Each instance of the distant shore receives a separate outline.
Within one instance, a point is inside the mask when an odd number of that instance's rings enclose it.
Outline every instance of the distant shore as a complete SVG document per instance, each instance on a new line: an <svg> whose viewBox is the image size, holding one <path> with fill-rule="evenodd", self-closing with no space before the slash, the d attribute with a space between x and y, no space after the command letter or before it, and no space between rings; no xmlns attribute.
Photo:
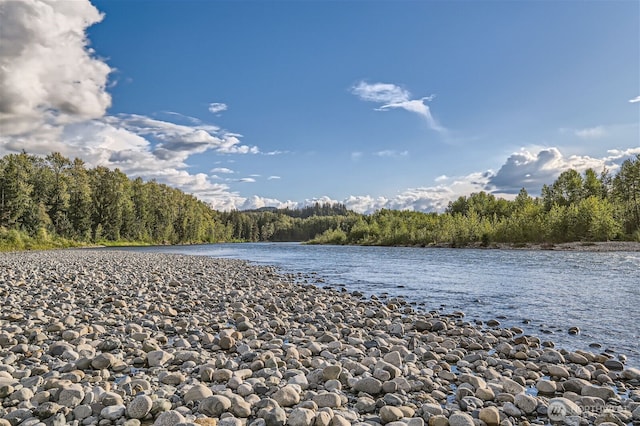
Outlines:
<svg viewBox="0 0 640 426"><path fill-rule="evenodd" d="M621 251L640 252L640 242L623 241L623 242L611 241L605 242L575 242L552 244L526 244L522 247L513 244L507 245L500 245L497 247L504 249L527 249L546 250L569 251L607 252L616 252Z"/></svg>
<svg viewBox="0 0 640 426"><path fill-rule="evenodd" d="M426 247L443 248L457 248L490 249L513 250L543 250L597 252L640 252L640 242L626 241L605 241L601 242L578 242L556 243L493 243L487 246L480 243L470 244L465 246L457 247L450 244L439 244Z"/></svg>

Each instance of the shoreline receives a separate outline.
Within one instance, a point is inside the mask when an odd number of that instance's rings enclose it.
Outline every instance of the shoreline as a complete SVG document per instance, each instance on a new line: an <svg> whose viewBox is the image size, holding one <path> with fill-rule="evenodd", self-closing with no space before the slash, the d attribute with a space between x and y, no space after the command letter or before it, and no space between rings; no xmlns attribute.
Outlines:
<svg viewBox="0 0 640 426"><path fill-rule="evenodd" d="M425 248L448 248L471 249L502 250L533 250L556 251L602 252L640 252L640 242L628 241L602 241L600 242L578 242L556 243L493 243L487 246L477 243L465 246L455 247L450 244L437 244L425 246Z"/></svg>
<svg viewBox="0 0 640 426"><path fill-rule="evenodd" d="M544 347L538 337L522 334L522 330L472 325L461 315L417 312L401 298L363 298L361 294L297 283L295 276L278 274L274 267L257 266L244 261L193 256L125 252L114 250L73 249L44 252L0 253L0 406L0 426L15 425L35 419L53 424L81 424L170 425L179 423L230 426L313 425L381 424L406 425L471 425L480 418L487 424L523 424L549 421L548 408L555 403L574 409L583 407L575 416L591 423L615 418L623 424L640 421L640 369L630 368L609 355ZM613 413L603 414L593 408L609 406Z"/></svg>

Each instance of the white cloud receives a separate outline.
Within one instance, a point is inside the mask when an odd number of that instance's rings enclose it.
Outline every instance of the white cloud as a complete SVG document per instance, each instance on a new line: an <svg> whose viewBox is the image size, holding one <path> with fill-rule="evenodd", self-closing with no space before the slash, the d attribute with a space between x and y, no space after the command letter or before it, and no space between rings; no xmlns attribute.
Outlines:
<svg viewBox="0 0 640 426"><path fill-rule="evenodd" d="M235 180L236 182L245 183L251 183L256 182L256 179L251 177L244 177L246 178L242 178Z"/></svg>
<svg viewBox="0 0 640 426"><path fill-rule="evenodd" d="M279 176L272 175L274 176L270 176L266 179L269 180L276 180L281 179L281 177Z"/></svg>
<svg viewBox="0 0 640 426"><path fill-rule="evenodd" d="M376 152L373 154L379 157L395 158L404 157L408 156L408 151L385 150L384 150Z"/></svg>
<svg viewBox="0 0 640 426"><path fill-rule="evenodd" d="M630 103L635 103L640 102L640 96L638 96L634 98L629 100Z"/></svg>
<svg viewBox="0 0 640 426"><path fill-rule="evenodd" d="M564 170L573 169L582 172L589 168L600 171L606 168L611 171L615 171L624 160L640 152L640 147L623 150L610 150L608 156L602 158L574 155L565 157L558 148L553 148L542 149L534 153L524 149L510 155L498 171L489 178L489 186L500 192L509 193L516 193L523 187L533 195L538 195L543 185L552 183Z"/></svg>
<svg viewBox="0 0 640 426"><path fill-rule="evenodd" d="M361 159L363 155L363 153L361 152L352 152L351 154L351 158L353 161L357 161Z"/></svg>
<svg viewBox="0 0 640 426"><path fill-rule="evenodd" d="M580 129L574 131L575 135L581 138L586 139L596 139L605 136L606 132L604 126L598 126L590 128Z"/></svg>
<svg viewBox="0 0 640 426"><path fill-rule="evenodd" d="M108 77L112 69L88 47L86 28L102 20L102 16L88 0L62 1L43 0L15 1L0 1L0 14L2 21L0 50L0 155L24 150L31 154L42 155L57 151L68 157L81 157L89 167L100 165L121 170L130 176L157 180L198 196L220 208L238 205L246 200L230 190L226 184L215 183L204 173L189 174L187 161L192 155L211 150L220 154L260 154L258 147L243 145L240 140L241 135L224 131L217 127L173 111L164 111L164 115L185 124L133 114L105 115L111 103L108 87ZM209 106L221 112L223 103Z"/></svg>
<svg viewBox="0 0 640 426"><path fill-rule="evenodd" d="M411 99L410 92L396 85L388 83L376 83L370 84L363 81L352 87L351 92L362 100L371 102L382 103L383 105L375 109L381 111L398 108L406 110L417 114L423 117L427 122L431 129L440 132L447 131L434 118L429 107L424 103L433 100L434 96L423 97L418 99Z"/></svg>
<svg viewBox="0 0 640 426"><path fill-rule="evenodd" d="M539 195L542 184L552 184L559 174L571 167L581 172L591 167L598 171L605 167L614 172L624 160L640 153L640 147L623 150L609 150L607 156L600 158L585 156L564 156L556 147L539 149L533 153L524 149L509 156L497 172L490 170L455 177L442 175L435 178L435 185L407 189L391 196L351 195L339 201L326 196L304 200L298 203L290 201L282 202L276 199L265 199L256 196L242 204L235 206L249 205L253 208L268 206L279 207L302 207L316 202L343 203L348 209L361 213L369 214L381 209L393 209L429 212L436 211L441 212L445 210L449 203L460 197L483 191L492 193L498 197L513 199L523 186L533 196Z"/></svg>
<svg viewBox="0 0 640 426"><path fill-rule="evenodd" d="M377 83L369 84L363 81L362 81L352 88L352 93L361 98L362 100L381 103L395 103L407 101L410 97L410 93L406 90L393 84L385 83Z"/></svg>
<svg viewBox="0 0 640 426"><path fill-rule="evenodd" d="M211 113L216 114L227 110L228 106L224 103L219 103L215 102L217 103L210 103L208 107L208 109Z"/></svg>
<svg viewBox="0 0 640 426"><path fill-rule="evenodd" d="M229 174L233 174L234 172L234 171L228 168L220 167L222 168L215 168L210 171L212 173L218 173Z"/></svg>
<svg viewBox="0 0 640 426"><path fill-rule="evenodd" d="M58 2L50 0L35 1L0 1L0 15L2 19L2 27L0 47L0 126L4 136L24 135L31 132L55 134L57 126L86 120L102 116L111 103L111 97L106 91L107 79L112 69L104 62L96 58L93 51L89 48L85 33L86 28L102 20L102 15L87 1Z"/></svg>

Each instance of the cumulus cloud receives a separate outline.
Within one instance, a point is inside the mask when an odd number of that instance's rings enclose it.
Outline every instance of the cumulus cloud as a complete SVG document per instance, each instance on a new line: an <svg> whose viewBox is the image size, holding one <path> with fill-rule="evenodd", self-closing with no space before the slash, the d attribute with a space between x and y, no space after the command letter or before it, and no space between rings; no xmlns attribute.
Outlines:
<svg viewBox="0 0 640 426"><path fill-rule="evenodd" d="M208 107L208 109L211 113L216 114L227 110L228 106L224 103L219 103L215 102L217 103L210 103Z"/></svg>
<svg viewBox="0 0 640 426"><path fill-rule="evenodd" d="M0 155L23 151L42 156L56 150L69 158L80 157L91 167L99 165L122 170L130 176L157 180L198 196L220 208L237 206L245 201L225 184L212 182L210 177L203 173L189 174L187 160L193 155L209 151L221 154L259 154L259 148L242 144L240 134L228 132L195 118L171 111L160 113L169 119L163 120L135 114L105 115L111 103L108 80L112 68L91 49L86 34L87 28L101 21L104 16L87 0L64 1L44 0L0 1L0 14L2 21L0 49ZM213 113L226 109L226 104L214 103L208 106Z"/></svg>
<svg viewBox="0 0 640 426"><path fill-rule="evenodd" d="M630 103L636 103L640 102L640 96L638 96L629 100Z"/></svg>
<svg viewBox="0 0 640 426"><path fill-rule="evenodd" d="M508 193L517 193L523 187L529 192L535 195L539 194L543 184L550 184L564 171L570 168L582 172L589 168L600 171L606 168L612 171L616 170L623 161L640 152L640 147L626 150L612 150L608 152L608 156L602 158L574 155L568 157L563 155L558 148L552 147L533 153L524 149L509 156L506 161L497 172L491 176L488 182L491 187L501 192Z"/></svg>
<svg viewBox="0 0 640 426"><path fill-rule="evenodd" d="M441 175L434 179L434 185L410 188L389 196L351 195L341 200L337 200L326 196L295 202L290 201L282 202L276 199L264 199L260 197L253 197L237 204L236 208L255 208L267 206L282 208L287 207L292 208L310 205L316 202L342 203L349 209L360 213L369 214L381 209L391 209L430 212L443 212L449 203L461 196L465 196L482 191L489 192L499 197L511 199L524 187L531 194L535 196L539 194L543 184L551 184L563 171L572 168L582 172L588 168L593 168L598 172L604 167L614 172L623 161L640 153L640 147L623 150L609 150L606 156L599 158L573 155L565 157L557 148L553 147L530 152L524 149L509 156L497 172L490 170L475 172L461 176L451 176Z"/></svg>
<svg viewBox="0 0 640 426"><path fill-rule="evenodd" d="M112 69L97 57L89 47L85 32L86 28L102 20L103 16L87 1L58 2L51 0L35 1L0 1L0 15L2 19L2 39L0 43L0 125L3 135L22 135L35 131L41 134L55 135L57 126L101 117L111 104L111 98L106 89L108 77Z"/></svg>
<svg viewBox="0 0 640 426"><path fill-rule="evenodd" d="M446 129L439 124L432 115L429 106L424 103L433 100L434 96L423 97L418 99L413 99L410 92L394 84L386 83L376 83L370 84L363 80L351 88L351 92L362 100L384 104L375 109L381 111L400 108L417 114L423 117L427 122L431 129L443 133Z"/></svg>

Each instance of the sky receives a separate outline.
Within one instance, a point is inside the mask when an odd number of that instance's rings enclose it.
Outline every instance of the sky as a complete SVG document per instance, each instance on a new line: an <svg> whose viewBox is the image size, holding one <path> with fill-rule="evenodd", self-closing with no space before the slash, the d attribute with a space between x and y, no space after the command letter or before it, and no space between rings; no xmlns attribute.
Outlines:
<svg viewBox="0 0 640 426"><path fill-rule="evenodd" d="M441 212L456 197L482 191L512 199L523 187L535 197L564 170L607 169L614 173L623 161L640 153L640 1L244 1L0 0L0 155L25 151L39 156L58 151L69 158L81 157L90 167L101 165L182 189L221 210L301 206L315 202L342 202L355 211L367 213L383 208Z"/></svg>

